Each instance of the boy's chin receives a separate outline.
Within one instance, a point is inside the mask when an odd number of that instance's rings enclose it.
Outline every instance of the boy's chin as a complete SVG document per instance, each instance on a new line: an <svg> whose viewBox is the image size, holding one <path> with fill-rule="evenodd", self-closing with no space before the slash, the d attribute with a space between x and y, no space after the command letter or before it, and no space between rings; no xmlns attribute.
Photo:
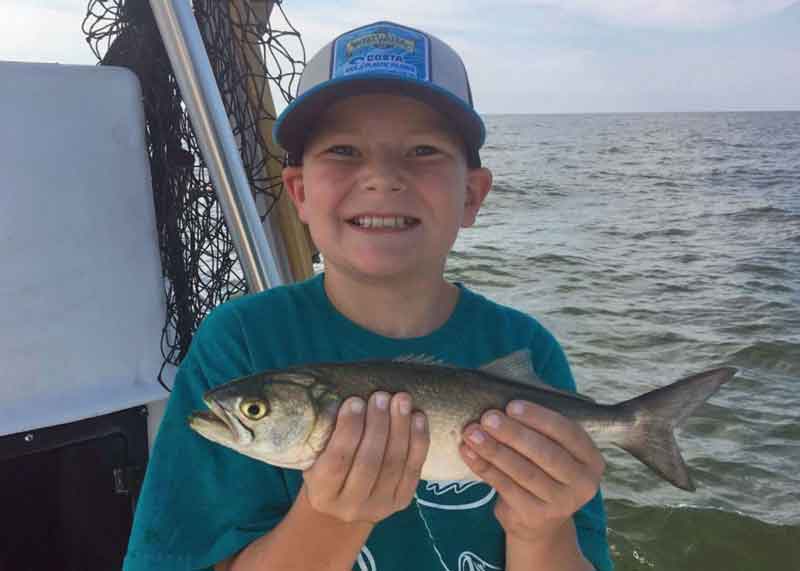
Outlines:
<svg viewBox="0 0 800 571"><path fill-rule="evenodd" d="M423 264L418 260L395 260L389 261L377 260L371 261L364 260L351 264L345 271L352 278L362 281L393 282L415 281L442 278L442 267L437 267L430 264ZM344 268L331 268L331 271L339 271Z"/></svg>

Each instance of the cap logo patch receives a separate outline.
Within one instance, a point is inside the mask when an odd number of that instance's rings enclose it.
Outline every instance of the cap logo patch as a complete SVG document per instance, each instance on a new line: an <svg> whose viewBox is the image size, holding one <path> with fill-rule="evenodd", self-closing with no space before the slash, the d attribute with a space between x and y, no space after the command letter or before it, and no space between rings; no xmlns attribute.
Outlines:
<svg viewBox="0 0 800 571"><path fill-rule="evenodd" d="M333 48L334 56L332 78L360 75L368 76L372 74L391 75L423 81L428 81L430 77L428 66L429 61L428 54L429 47L427 37L420 32L389 24L378 24L358 29L341 36L335 41Z"/></svg>
<svg viewBox="0 0 800 571"><path fill-rule="evenodd" d="M377 32L363 37L352 40L346 44L346 52L349 58L355 51L362 48L372 47L382 49L401 48L408 52L413 52L415 48L415 44L413 40L400 37L392 33L382 32Z"/></svg>

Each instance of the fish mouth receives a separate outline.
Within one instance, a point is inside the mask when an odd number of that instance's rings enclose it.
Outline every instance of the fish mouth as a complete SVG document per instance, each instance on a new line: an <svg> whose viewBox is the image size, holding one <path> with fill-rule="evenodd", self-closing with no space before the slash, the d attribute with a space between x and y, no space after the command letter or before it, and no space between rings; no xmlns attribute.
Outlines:
<svg viewBox="0 0 800 571"><path fill-rule="evenodd" d="M210 410L193 413L190 418L190 426L213 441L231 442L241 445L249 445L254 439L253 432L247 427L233 414L220 404L212 400L205 400Z"/></svg>

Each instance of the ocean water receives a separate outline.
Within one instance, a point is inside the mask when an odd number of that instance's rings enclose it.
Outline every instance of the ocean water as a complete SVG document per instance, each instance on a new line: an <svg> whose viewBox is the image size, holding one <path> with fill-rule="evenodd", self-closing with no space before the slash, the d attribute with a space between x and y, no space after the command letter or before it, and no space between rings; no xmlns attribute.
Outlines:
<svg viewBox="0 0 800 571"><path fill-rule="evenodd" d="M608 467L603 486L609 514L609 536L618 570L800 570L800 112L780 113L729 113L488 116L483 162L495 172L494 187L475 226L460 236L447 271L449 278L462 281L494 299L531 313L553 332L565 348L581 391L601 402L617 402L707 368L731 364L740 373L678 430L678 440L699 491L690 494L666 484L621 450L608 450Z"/></svg>

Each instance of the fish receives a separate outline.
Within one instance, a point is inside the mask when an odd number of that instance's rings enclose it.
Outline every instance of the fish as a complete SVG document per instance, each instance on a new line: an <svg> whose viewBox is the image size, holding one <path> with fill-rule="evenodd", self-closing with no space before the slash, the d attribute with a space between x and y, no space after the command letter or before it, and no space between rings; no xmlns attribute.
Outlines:
<svg viewBox="0 0 800 571"><path fill-rule="evenodd" d="M230 381L203 394L208 411L197 411L187 418L190 428L205 438L247 456L283 468L306 470L323 451L334 429L339 406L351 396L367 399L376 391L411 394L415 408L426 414L430 436L430 447L421 472L421 479L431 481L480 480L462 460L458 450L464 428L490 409L503 410L511 400L527 400L557 412L579 424L601 449L612 444L625 450L666 481L683 490L694 491L695 486L675 439L674 430L738 371L733 367L721 367L694 374L626 401L603 405L584 395L557 389L541 381L533 370L529 350L522 349L477 369L457 367L425 357L412 356L389 360L371 360L346 363L320 363L260 372Z"/></svg>

